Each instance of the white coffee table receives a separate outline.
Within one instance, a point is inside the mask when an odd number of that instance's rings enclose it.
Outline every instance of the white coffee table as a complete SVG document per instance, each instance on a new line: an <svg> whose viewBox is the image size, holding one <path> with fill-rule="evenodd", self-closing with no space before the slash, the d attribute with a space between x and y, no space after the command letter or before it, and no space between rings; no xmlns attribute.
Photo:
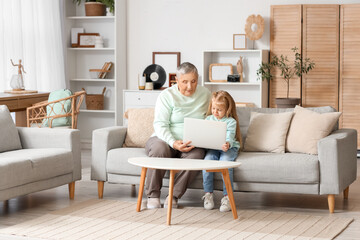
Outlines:
<svg viewBox="0 0 360 240"><path fill-rule="evenodd" d="M171 221L172 201L173 195L174 177L177 172L184 170L205 170L208 172L220 172L222 173L226 188L229 198L234 219L238 218L232 189L228 169L230 168L234 168L238 167L242 164L238 162L222 161L216 161L197 159L189 159L167 158L158 158L139 157L135 158L129 158L128 162L131 164L142 167L140 183L138 198L137 207L136 211L140 212L143 193L146 174L148 168L155 169L170 170L169 189L167 220L167 224L170 225Z"/></svg>

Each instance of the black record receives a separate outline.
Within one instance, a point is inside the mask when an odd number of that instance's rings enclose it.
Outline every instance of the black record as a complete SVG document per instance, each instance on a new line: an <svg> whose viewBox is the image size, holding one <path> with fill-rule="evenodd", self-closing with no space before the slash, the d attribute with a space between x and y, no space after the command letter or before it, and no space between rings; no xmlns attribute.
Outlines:
<svg viewBox="0 0 360 240"><path fill-rule="evenodd" d="M146 82L153 82L153 85L154 89L159 89L163 86L166 81L166 73L164 69L164 68L159 65L155 64L151 64L144 70L143 75L146 74Z"/></svg>

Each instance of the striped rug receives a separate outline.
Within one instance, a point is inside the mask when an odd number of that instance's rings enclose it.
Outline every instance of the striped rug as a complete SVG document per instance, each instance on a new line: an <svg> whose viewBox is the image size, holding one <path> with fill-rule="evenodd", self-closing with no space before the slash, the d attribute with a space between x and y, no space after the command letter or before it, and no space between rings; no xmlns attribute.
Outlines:
<svg viewBox="0 0 360 240"><path fill-rule="evenodd" d="M231 212L221 213L216 209L208 211L198 207L187 207L180 209L173 209L171 226L166 226L166 209L148 210L143 208L141 212L136 212L136 203L111 200L101 200L95 199L73 205L64 209L58 210L32 220L0 230L0 234L23 236L42 239L87 239L175 239L246 239L250 240L267 239L332 239L341 232L351 223L353 219L336 217L336 214L325 216L317 216L294 213L251 210L238 210L239 219L234 220Z"/></svg>

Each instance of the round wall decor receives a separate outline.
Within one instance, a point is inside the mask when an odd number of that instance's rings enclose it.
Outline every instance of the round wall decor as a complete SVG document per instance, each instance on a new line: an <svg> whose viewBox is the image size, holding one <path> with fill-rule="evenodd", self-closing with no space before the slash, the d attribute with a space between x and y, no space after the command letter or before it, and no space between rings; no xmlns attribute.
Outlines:
<svg viewBox="0 0 360 240"><path fill-rule="evenodd" d="M260 15L252 15L248 17L246 21L245 28L246 37L250 39L251 40L257 40L261 38L264 32L264 20L262 16Z"/></svg>
<svg viewBox="0 0 360 240"><path fill-rule="evenodd" d="M146 78L146 82L153 82L153 88L155 89L159 89L163 86L166 81L166 73L163 67L159 65L155 64L151 64L144 70L143 75L145 74Z"/></svg>

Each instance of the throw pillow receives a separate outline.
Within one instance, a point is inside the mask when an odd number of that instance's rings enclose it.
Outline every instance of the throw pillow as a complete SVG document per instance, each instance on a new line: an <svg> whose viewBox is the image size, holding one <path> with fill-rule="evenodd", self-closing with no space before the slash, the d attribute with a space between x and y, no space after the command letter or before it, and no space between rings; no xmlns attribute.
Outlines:
<svg viewBox="0 0 360 240"><path fill-rule="evenodd" d="M127 133L126 135L125 142L123 147L139 147L144 148L147 141L154 132L153 124L154 118L154 109L152 108L142 109L129 109L125 112L124 117L128 119Z"/></svg>
<svg viewBox="0 0 360 240"><path fill-rule="evenodd" d="M8 109L6 105L0 105L0 152L4 152L7 151L20 149L22 148L18 132Z"/></svg>
<svg viewBox="0 0 360 240"><path fill-rule="evenodd" d="M286 152L295 152L313 154L318 154L317 146L317 142L330 134L334 126L337 122L341 114L340 112L323 113L321 114L298 106L294 109L295 114L292 120L287 138L286 145Z"/></svg>
<svg viewBox="0 0 360 240"><path fill-rule="evenodd" d="M256 151L278 153L285 153L285 147L286 137L292 117L294 113L292 112L288 112L273 114L268 114L253 112L251 112L250 122L245 143L245 151Z"/></svg>
<svg viewBox="0 0 360 240"><path fill-rule="evenodd" d="M71 99L67 99L69 100L65 100L55 103L51 104L46 107L47 115L48 116L52 116L65 114L70 112L71 110ZM48 102L49 102L72 96L72 92L68 89L61 89L51 92L49 95ZM66 126L70 126L71 124L71 117L64 117L60 118L55 118L52 122L52 127ZM48 127L49 125L49 119L45 119L43 123L43 125Z"/></svg>

